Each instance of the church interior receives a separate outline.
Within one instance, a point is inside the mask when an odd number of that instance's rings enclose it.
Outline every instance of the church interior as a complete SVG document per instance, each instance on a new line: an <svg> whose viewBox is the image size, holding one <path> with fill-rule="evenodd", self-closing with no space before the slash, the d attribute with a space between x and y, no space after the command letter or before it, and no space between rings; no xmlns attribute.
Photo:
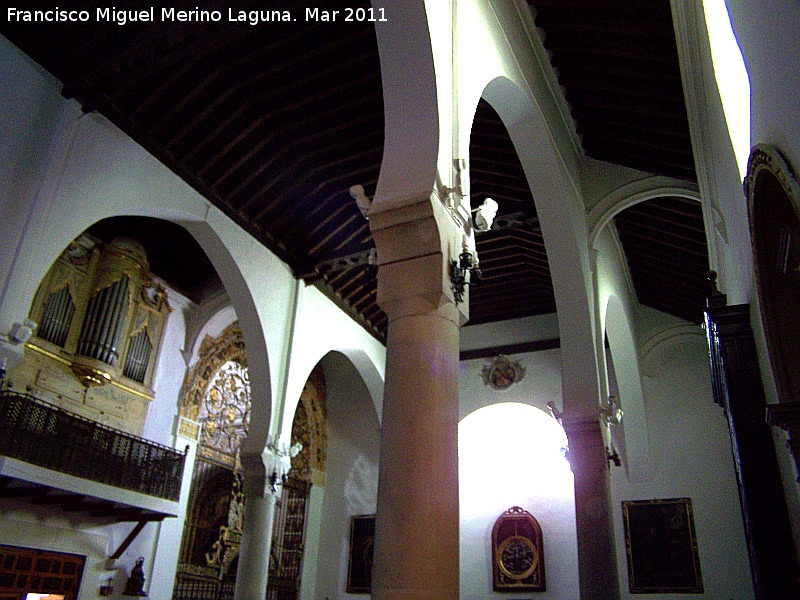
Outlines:
<svg viewBox="0 0 800 600"><path fill-rule="evenodd" d="M763 600L800 599L800 228L800 64L800 6L789 0L352 0L282 0L271 3L175 0L170 10L133 0L121 8L80 1L69 11L35 0L0 19L0 600L149 597L153 600L486 600L616 600L633 598Z"/></svg>

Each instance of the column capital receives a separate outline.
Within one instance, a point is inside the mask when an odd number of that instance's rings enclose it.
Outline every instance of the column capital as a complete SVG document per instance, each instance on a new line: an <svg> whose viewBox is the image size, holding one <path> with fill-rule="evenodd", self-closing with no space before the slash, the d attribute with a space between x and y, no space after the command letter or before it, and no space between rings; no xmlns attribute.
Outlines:
<svg viewBox="0 0 800 600"><path fill-rule="evenodd" d="M406 316L436 314L461 326L468 318L468 301L456 304L449 276L451 260L457 259L461 250L465 234L464 227L457 222L440 200L437 194L432 191L425 195L421 194L393 202L386 202L370 211L370 227L376 244L378 263L377 303L392 320Z"/></svg>
<svg viewBox="0 0 800 600"><path fill-rule="evenodd" d="M261 454L253 453L242 453L240 457L243 473L243 479L246 498L263 497L267 494L269 489L267 471L264 459Z"/></svg>

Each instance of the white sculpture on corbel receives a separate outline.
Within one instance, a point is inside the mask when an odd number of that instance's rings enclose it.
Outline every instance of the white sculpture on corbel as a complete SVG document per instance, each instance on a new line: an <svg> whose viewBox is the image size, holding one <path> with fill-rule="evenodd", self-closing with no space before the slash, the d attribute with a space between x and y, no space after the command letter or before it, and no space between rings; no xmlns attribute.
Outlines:
<svg viewBox="0 0 800 600"><path fill-rule="evenodd" d="M264 455L267 472L271 474L269 479L271 492L276 493L281 485L286 482L287 478L292 466L291 461L302 449L302 444L298 442L290 446L285 442L276 442L271 438L267 445Z"/></svg>

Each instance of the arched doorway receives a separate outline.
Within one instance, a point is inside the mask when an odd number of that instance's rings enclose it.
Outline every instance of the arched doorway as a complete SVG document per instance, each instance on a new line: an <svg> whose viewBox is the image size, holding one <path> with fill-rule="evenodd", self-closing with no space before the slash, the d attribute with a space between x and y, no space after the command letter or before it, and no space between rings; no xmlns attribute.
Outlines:
<svg viewBox="0 0 800 600"><path fill-rule="evenodd" d="M319 364L310 375L305 385L293 419L291 441L292 445L302 444L301 450L292 460L292 468L282 486L281 496L276 503L270 558L270 564L266 600L295 600L299 597L310 493L314 479L324 472L327 449L327 412L324 374Z"/></svg>

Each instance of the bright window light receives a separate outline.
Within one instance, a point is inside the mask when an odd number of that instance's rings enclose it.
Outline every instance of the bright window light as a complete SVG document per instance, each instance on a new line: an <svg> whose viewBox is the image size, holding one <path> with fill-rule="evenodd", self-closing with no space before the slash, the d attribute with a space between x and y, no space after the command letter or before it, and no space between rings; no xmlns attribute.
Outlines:
<svg viewBox="0 0 800 600"><path fill-rule="evenodd" d="M741 178L745 176L751 147L750 136L751 123L750 102L750 81L741 50L735 37L727 8L724 0L704 0L705 19L709 35L714 71L732 144Z"/></svg>
<svg viewBox="0 0 800 600"><path fill-rule="evenodd" d="M459 425L459 456L460 508L462 517L472 517L489 512L503 511L514 505L525 505L532 499L563 499L571 502L574 496L573 475L564 456L567 440L564 430L550 415L534 407L518 403L502 403L479 409L463 419Z"/></svg>

